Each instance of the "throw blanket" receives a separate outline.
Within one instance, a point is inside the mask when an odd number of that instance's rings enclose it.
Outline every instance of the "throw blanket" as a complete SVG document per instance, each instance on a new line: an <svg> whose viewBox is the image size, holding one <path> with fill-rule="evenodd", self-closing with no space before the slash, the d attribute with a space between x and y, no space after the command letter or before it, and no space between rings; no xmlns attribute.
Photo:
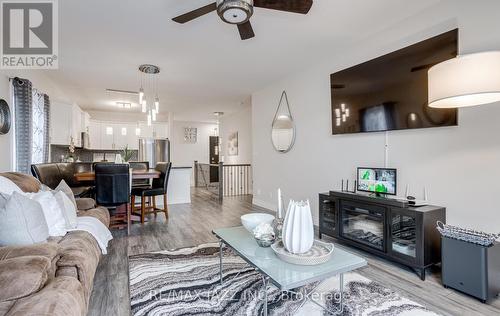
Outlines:
<svg viewBox="0 0 500 316"><path fill-rule="evenodd" d="M111 233L107 227L100 221L93 217L83 216L77 218L77 226L75 229L71 229L68 231L85 231L92 235L96 240L100 248L101 248L102 254L107 254L107 246L109 241L113 238Z"/></svg>

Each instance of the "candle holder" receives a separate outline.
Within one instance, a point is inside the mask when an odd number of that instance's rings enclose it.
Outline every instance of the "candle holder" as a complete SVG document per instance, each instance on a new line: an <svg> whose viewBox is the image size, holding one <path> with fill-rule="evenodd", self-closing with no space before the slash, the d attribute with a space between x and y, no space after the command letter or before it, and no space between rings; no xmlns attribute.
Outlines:
<svg viewBox="0 0 500 316"><path fill-rule="evenodd" d="M282 236L284 220L283 218L276 217L273 222L273 227L277 241L281 241L282 240Z"/></svg>

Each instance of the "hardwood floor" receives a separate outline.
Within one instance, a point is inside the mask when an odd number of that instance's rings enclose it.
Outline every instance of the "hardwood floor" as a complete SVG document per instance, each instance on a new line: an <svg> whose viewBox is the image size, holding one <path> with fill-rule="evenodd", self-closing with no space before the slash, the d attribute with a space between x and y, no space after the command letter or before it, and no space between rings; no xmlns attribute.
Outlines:
<svg viewBox="0 0 500 316"><path fill-rule="evenodd" d="M203 190L193 190L191 204L169 206L169 216L167 220L163 214L159 214L155 221L153 214L148 217L149 221L143 225L137 223L132 226L130 236L126 236L126 231L113 231L114 238L110 243L108 250L108 255L102 257L96 272L94 287L90 302L88 315L130 315L128 268L128 256L148 252L197 245L203 243L217 241L211 232L214 228L240 225L240 215L254 211L266 211L251 204L251 196L233 197L225 199L222 206ZM349 248L352 252L356 252L368 259L369 266L356 271L359 273L390 288L436 312L446 315L500 315L500 298L488 304L483 304L477 300L450 289L446 289L441 285L439 271L428 272L427 279L424 283L415 273L402 266L394 264L360 251ZM325 235L324 240L329 240Z"/></svg>

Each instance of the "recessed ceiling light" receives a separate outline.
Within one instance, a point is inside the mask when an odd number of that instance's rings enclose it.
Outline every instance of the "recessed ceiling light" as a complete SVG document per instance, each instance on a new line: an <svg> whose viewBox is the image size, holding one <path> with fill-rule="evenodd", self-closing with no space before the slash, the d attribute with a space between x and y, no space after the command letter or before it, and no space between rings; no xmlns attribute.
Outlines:
<svg viewBox="0 0 500 316"><path fill-rule="evenodd" d="M128 109L132 108L132 104L129 102L116 102L117 105L123 108Z"/></svg>

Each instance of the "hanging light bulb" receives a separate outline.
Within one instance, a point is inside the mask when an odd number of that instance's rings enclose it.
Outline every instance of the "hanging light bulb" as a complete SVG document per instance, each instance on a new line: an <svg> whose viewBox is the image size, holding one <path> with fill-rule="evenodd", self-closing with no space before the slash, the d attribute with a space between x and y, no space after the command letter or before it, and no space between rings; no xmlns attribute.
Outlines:
<svg viewBox="0 0 500 316"><path fill-rule="evenodd" d="M154 109L150 112L152 112L152 120L155 121L157 120L157 113L155 109Z"/></svg>
<svg viewBox="0 0 500 316"><path fill-rule="evenodd" d="M142 86L141 87L139 91L139 103L142 104L144 99L144 90Z"/></svg>
<svg viewBox="0 0 500 316"><path fill-rule="evenodd" d="M146 100L144 100L141 102L142 108L142 113L146 113L147 111L147 104Z"/></svg>
<svg viewBox="0 0 500 316"><path fill-rule="evenodd" d="M147 125L150 126L152 125L152 116L151 112L148 112L147 119Z"/></svg>
<svg viewBox="0 0 500 316"><path fill-rule="evenodd" d="M158 115L159 112L159 100L158 95L155 99L155 110Z"/></svg>

